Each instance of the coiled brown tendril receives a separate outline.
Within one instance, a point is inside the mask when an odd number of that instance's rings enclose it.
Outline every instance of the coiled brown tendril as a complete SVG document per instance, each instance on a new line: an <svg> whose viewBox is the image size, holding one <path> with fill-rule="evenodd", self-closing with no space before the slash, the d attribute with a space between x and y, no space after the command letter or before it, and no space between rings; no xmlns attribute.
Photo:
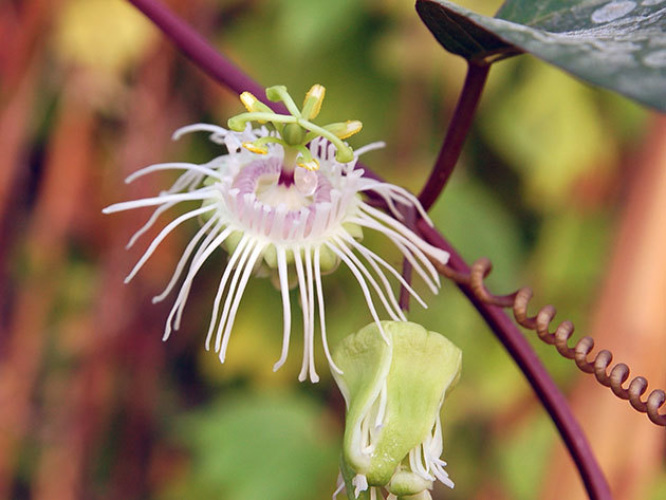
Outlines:
<svg viewBox="0 0 666 500"><path fill-rule="evenodd" d="M445 265L436 265L440 273L459 284L468 286L477 298L485 303L504 308L512 308L514 317L518 324L537 333L538 337L544 342L555 347L563 357L574 360L578 368L585 373L594 374L598 382L611 389L616 396L629 402L638 411L646 414L653 423L660 426L666 426L666 413L658 413L666 401L666 393L661 389L652 390L644 401L641 397L647 392L648 382L643 376L634 377L625 388L624 384L629 379L630 369L625 363L618 363L610 368L613 356L609 350L602 350L597 353L593 361L589 361L588 356L594 348L594 340L588 336L582 338L573 347L569 347L568 342L574 331L573 323L567 320L560 323L552 334L549 329L557 310L551 305L543 306L535 316L528 316L527 309L534 292L527 286L511 294L505 295L494 295L487 289L484 280L492 270L492 264L489 259L483 258L476 261L471 267L469 274L458 272Z"/></svg>

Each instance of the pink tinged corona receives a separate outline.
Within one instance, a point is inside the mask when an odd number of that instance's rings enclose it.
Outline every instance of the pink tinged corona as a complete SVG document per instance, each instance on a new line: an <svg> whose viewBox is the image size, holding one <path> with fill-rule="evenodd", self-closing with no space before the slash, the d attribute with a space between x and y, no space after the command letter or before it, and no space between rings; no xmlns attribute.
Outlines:
<svg viewBox="0 0 666 500"><path fill-rule="evenodd" d="M383 145L377 142L354 151L340 140L360 130L360 122L347 122L318 127L309 121L317 115L323 97L323 86L314 86L306 97L302 110L297 109L282 86L267 89L268 98L285 101L293 116L273 114L246 92L241 99L249 111L230 120L231 130L209 124L197 124L178 129L173 138L195 131L209 132L211 141L225 146L227 152L205 164L168 163L149 166L128 177L127 183L159 170L179 170L184 171L170 189L154 197L115 204L105 209L106 214L143 207L157 207L145 225L134 234L127 247L132 246L169 209L182 202L197 202L196 207L167 224L152 242L126 278L128 283L149 259L162 241L178 226L193 218L203 222L186 247L165 290L152 300L162 301L181 283L165 326L164 339L180 328L184 309L195 277L208 258L221 247L229 253L212 307L212 313L206 339L206 349L214 348L224 363L231 333L244 291L253 273L270 274L281 293L283 313L283 343L280 357L274 366L275 371L286 362L290 340L292 317L290 289L297 287L303 319L304 337L303 362L299 380L319 381L314 360L315 324L318 320L323 348L332 370L340 371L332 360L326 338L325 306L322 275L333 272L341 261L351 272L360 287L372 318L382 332L380 312L384 311L394 322L407 320L392 289L401 284L425 308L425 302L390 263L360 242L364 231L379 231L397 248L432 292L436 293L440 285L438 274L430 259L446 263L449 254L428 244L401 222L399 204L414 207L425 220L429 220L414 195L399 187L363 177L363 171L354 168L359 155ZM387 214L362 201L363 194L382 197L392 213ZM253 119L269 123L256 129L250 125Z"/></svg>

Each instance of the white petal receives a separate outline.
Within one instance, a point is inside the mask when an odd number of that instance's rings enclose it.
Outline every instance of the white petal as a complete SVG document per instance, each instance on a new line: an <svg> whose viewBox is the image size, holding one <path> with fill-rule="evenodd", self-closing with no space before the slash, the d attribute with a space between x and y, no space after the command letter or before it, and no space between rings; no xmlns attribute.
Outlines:
<svg viewBox="0 0 666 500"><path fill-rule="evenodd" d="M360 208L373 217L392 228L399 233L426 254L431 256L442 264L448 263L449 253L431 245L426 242L412 231L408 228L393 218L365 203L360 203Z"/></svg>
<svg viewBox="0 0 666 500"><path fill-rule="evenodd" d="M350 259L343 252L330 242L326 242L326 246L334 252L347 266L355 277L361 288L370 312L378 327L385 341L390 344L389 338L388 337L384 330L372 300L371 294L360 271L356 267Z"/></svg>
<svg viewBox="0 0 666 500"><path fill-rule="evenodd" d="M345 235L343 237L346 243L355 248L360 254L364 256L375 270L379 276L382 276L381 270L378 268L376 263L378 263L387 270L399 281L402 286L406 288L413 297L420 303L422 307L427 308L427 304L403 277L402 274L395 269L386 261L366 247L359 243L352 236Z"/></svg>
<svg viewBox="0 0 666 500"><path fill-rule="evenodd" d="M160 215L166 211L177 204L173 201L172 203L168 203L161 206L156 209L148 220L140 229L135 232L127 244L125 248L130 249L143 234L151 228L158 219Z"/></svg>
<svg viewBox="0 0 666 500"><path fill-rule="evenodd" d="M409 240L400 234L368 217L362 216L358 218L351 219L351 222L380 232L392 241L410 263L416 272L421 276L433 293L437 293L440 282L437 271L424 253Z"/></svg>
<svg viewBox="0 0 666 500"><path fill-rule="evenodd" d="M141 258L137 262L132 270L126 278L124 283L128 283L136 274L151 256L159 245L173 229L185 221L216 209L214 206L205 206L193 211L186 213L175 219L165 227L151 243Z"/></svg>
<svg viewBox="0 0 666 500"><path fill-rule="evenodd" d="M206 188L197 191L185 193L171 194L165 194L151 198L147 198L114 204L103 209L102 212L107 214L143 207L159 205L165 203L186 201L210 199L214 189Z"/></svg>
<svg viewBox="0 0 666 500"><path fill-rule="evenodd" d="M354 492L354 497L358 499L360 492L368 490L368 484L366 475L361 474L357 474L352 480L352 485L355 487Z"/></svg>
<svg viewBox="0 0 666 500"><path fill-rule="evenodd" d="M206 350L210 350L210 342L212 337L212 333L217 323L220 304L227 284L230 276L235 267L238 260L243 253L245 247L249 241L249 237L242 237L235 249L235 250L228 260L218 286L218 290L215 297L211 314L211 319L205 342ZM216 346L216 352L220 348Z"/></svg>
<svg viewBox="0 0 666 500"><path fill-rule="evenodd" d="M338 237L334 237L333 240L337 244L339 249L347 255L348 257L365 277L369 281L392 320L397 321L407 321L397 302L389 286L389 299L372 275L363 264L343 242Z"/></svg>
<svg viewBox="0 0 666 500"><path fill-rule="evenodd" d="M214 250L218 248L231 233L231 229L227 228L214 239L202 253L200 257L192 261L186 277L167 319L163 340L167 340L172 329L171 319L177 314L175 324L173 325L176 330L179 328L180 320L180 316L187 300L192 281L200 268Z"/></svg>
<svg viewBox="0 0 666 500"><path fill-rule="evenodd" d="M220 224L209 233L208 232L211 226L216 222L220 222L214 216L201 227L190 241L186 247L178 262L170 280L162 293L157 296L153 297L152 302L155 303L162 301L168 295L175 285L179 278L192 252L203 236L203 235L208 233L208 237L212 238L219 233L222 225ZM205 239L201 247L206 247L208 244Z"/></svg>
<svg viewBox="0 0 666 500"><path fill-rule="evenodd" d="M226 352L230 336L235 320L236 315L245 289L251 274L258 259L261 255L265 247L264 245L256 244L254 249L247 262L244 266L244 271L239 284L234 293L235 295L233 303L227 320L219 355L220 361L224 362L226 356Z"/></svg>
<svg viewBox="0 0 666 500"><path fill-rule="evenodd" d="M184 135L192 132L199 131L207 131L213 133L211 139L216 136L223 137L231 132L217 125L201 123L197 123L186 126L180 128L175 131L172 136L172 140L178 140Z"/></svg>
<svg viewBox="0 0 666 500"><path fill-rule="evenodd" d="M301 255L300 254L300 249L297 248L293 250L295 267L298 280L304 327L304 350L302 367L298 377L299 381L304 381L308 375L308 369L314 366L310 361L314 354L312 351L313 339L312 323L313 319L309 307L310 302L309 293L309 287L307 283ZM319 377L313 369L310 369L309 373L311 381L315 383L319 381Z"/></svg>
<svg viewBox="0 0 666 500"><path fill-rule="evenodd" d="M315 326L315 304L314 281L314 275L312 259L312 250L306 247L304 252L305 256L305 263L306 277L308 292L308 314L310 319L308 336L310 343L309 349L310 353L309 366L310 379L314 382L319 380L315 370L314 336Z"/></svg>
<svg viewBox="0 0 666 500"><path fill-rule="evenodd" d="M278 271L283 307L283 341L280 359L276 362L273 368L274 371L278 370L285 363L287 358L290 338L291 322L291 311L289 295L288 270L287 271L286 253L284 248L276 245L277 257Z"/></svg>
<svg viewBox="0 0 666 500"><path fill-rule="evenodd" d="M339 473L337 481L337 487L332 496L332 500L337 500L337 496L344 490L345 490L345 483L341 473Z"/></svg>
<svg viewBox="0 0 666 500"><path fill-rule="evenodd" d="M235 294L235 291L239 280L245 268L246 263L254 247L254 242L250 236L245 233L241 239L241 243L246 243L242 245L239 243L235 250L232 257L238 256L238 260L233 262L230 261L227 266L233 270L233 275L229 284L229 289L226 294L221 317L217 329L215 347L215 352L221 352L222 336Z"/></svg>
<svg viewBox="0 0 666 500"><path fill-rule="evenodd" d="M326 357L332 370L340 374L344 373L334 362L330 353L328 344L326 331L325 312L322 281L321 279L320 260L320 247L315 247L314 252L314 268L316 289L319 313L319 318L322 342Z"/></svg>
<svg viewBox="0 0 666 500"><path fill-rule="evenodd" d="M188 163L164 163L160 164L155 164L141 169L128 176L125 180L126 183L130 183L144 175L158 171L171 170L186 170L189 172L196 172L201 174L201 178L207 176L220 179L221 175L218 171L210 169L205 166Z"/></svg>

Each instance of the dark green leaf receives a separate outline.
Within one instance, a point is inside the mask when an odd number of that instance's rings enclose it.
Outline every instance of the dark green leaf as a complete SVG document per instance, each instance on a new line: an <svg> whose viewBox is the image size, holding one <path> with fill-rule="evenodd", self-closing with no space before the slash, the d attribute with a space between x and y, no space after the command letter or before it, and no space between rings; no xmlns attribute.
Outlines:
<svg viewBox="0 0 666 500"><path fill-rule="evenodd" d="M446 49L470 60L490 60L495 57L524 51L555 65L586 81L613 90L649 106L666 112L666 0L541 0L507 0L495 18L479 15L446 0L417 0L417 9L424 22Z"/></svg>
<svg viewBox="0 0 666 500"><path fill-rule="evenodd" d="M484 60L495 54L513 55L521 52L518 48L508 44L490 30L485 29L481 24L474 21L472 12L454 5L449 2L441 2L417 1L417 9L420 16L439 42L443 45L446 50L470 60Z"/></svg>

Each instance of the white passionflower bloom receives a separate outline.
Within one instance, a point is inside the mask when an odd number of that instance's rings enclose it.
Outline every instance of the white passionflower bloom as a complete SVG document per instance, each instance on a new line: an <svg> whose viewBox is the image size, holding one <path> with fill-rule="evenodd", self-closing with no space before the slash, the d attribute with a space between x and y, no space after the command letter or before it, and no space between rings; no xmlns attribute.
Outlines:
<svg viewBox="0 0 666 500"><path fill-rule="evenodd" d="M276 370L287 360L292 318L290 289L298 287L304 327L304 355L299 380L319 381L314 364L314 343L316 314L326 356L334 371L339 371L332 360L327 343L322 275L331 272L342 262L347 266L360 286L373 319L380 326L380 314L375 306L378 299L390 318L397 321L406 321L392 286L403 285L424 308L426 304L391 264L361 243L363 232L368 230L380 232L399 250L430 289L436 293L439 286L438 274L430 259L445 263L449 254L428 244L402 223L398 205L414 207L427 221L427 217L415 196L400 187L363 177L363 171L355 169L358 155L382 145L372 144L354 152L342 140L361 129L360 122L353 121L318 127L310 121L319 112L324 88L316 84L307 95L302 109L298 110L283 86L267 89L268 99L283 101L292 115L277 115L247 92L240 96L248 111L229 120L230 130L212 125L198 124L178 129L173 138L195 131L211 132L210 140L224 146L226 151L206 164L170 163L153 165L138 171L128 178L127 183L152 172L171 169L184 171L171 188L155 197L114 204L103 211L109 213L150 206L157 207L150 219L130 240L129 247L157 221L166 210L182 202L197 202L197 207L169 222L148 247L126 279L130 281L147 261L162 241L179 225L191 219L199 219L201 226L185 249L165 290L153 299L162 302L180 281L180 288L166 322L164 339L180 327L183 311L195 277L206 260L221 247L230 254L214 300L205 348L213 346L223 363L234 322L246 286L253 273L270 274L281 292L283 309L283 346ZM387 214L363 201L362 194L371 194L384 200L392 213ZM266 124L252 129L251 120Z"/></svg>

